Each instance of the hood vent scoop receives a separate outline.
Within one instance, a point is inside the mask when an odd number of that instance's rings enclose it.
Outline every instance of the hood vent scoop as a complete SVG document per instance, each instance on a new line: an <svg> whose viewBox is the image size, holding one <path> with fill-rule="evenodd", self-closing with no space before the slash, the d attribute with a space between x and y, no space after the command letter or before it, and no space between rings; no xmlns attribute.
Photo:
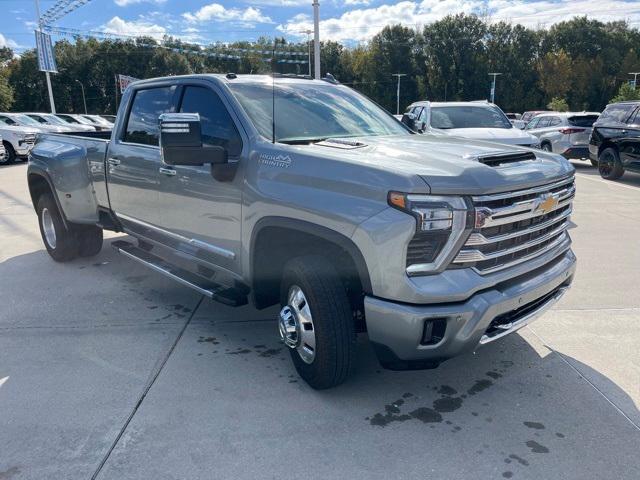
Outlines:
<svg viewBox="0 0 640 480"><path fill-rule="evenodd" d="M358 140L342 139L338 138L334 139L330 138L314 144L316 145L344 149L348 150L352 149L361 148L368 145Z"/></svg>
<svg viewBox="0 0 640 480"><path fill-rule="evenodd" d="M523 162L536 161L537 158L534 152L505 152L499 153L476 156L468 156L465 158L475 160L488 166L496 168Z"/></svg>

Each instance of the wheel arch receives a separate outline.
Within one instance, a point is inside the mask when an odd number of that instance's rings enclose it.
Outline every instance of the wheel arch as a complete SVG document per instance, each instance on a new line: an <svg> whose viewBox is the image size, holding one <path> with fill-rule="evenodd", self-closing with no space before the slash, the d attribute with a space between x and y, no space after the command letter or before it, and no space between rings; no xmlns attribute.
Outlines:
<svg viewBox="0 0 640 480"><path fill-rule="evenodd" d="M361 252L352 240L339 232L310 222L282 217L266 217L257 222L251 236L250 250L251 254L250 263L253 302L257 308L265 308L278 302L280 283L285 263L293 257L306 254L320 254L331 261L343 278L350 293L351 300L357 304L362 301L362 293L371 294L372 288L368 268Z"/></svg>
<svg viewBox="0 0 640 480"><path fill-rule="evenodd" d="M52 182L47 173L38 169L30 168L27 174L28 185L30 197L35 210L37 207L38 198L44 193L50 193L52 196L57 207L65 227L68 227L67 220Z"/></svg>

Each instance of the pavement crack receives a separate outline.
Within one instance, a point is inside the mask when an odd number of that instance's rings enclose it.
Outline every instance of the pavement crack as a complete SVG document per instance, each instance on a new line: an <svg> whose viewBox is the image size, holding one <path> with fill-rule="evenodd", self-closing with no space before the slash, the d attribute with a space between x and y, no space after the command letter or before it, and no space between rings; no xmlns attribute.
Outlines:
<svg viewBox="0 0 640 480"><path fill-rule="evenodd" d="M190 314L171 346L162 359L159 365L145 386L134 407L130 413L115 439L102 459L90 479L95 480L101 471L119 442L156 380L159 376L170 357L199 308L205 296L201 296L196 305Z"/></svg>

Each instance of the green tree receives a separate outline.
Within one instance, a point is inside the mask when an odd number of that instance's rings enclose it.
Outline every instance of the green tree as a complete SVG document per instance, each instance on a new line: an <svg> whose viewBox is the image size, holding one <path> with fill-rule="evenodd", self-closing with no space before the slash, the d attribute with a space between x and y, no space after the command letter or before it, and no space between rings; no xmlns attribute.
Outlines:
<svg viewBox="0 0 640 480"><path fill-rule="evenodd" d="M612 99L611 97L610 103L614 103L618 102L640 100L640 89L634 88L632 84L626 82L622 84L617 93Z"/></svg>
<svg viewBox="0 0 640 480"><path fill-rule="evenodd" d="M558 97L554 97L547 105L547 108L553 111L561 112L565 112L569 110L569 107L567 101L563 98Z"/></svg>
<svg viewBox="0 0 640 480"><path fill-rule="evenodd" d="M14 102L14 94L13 89L9 83L8 78L3 71L0 75L0 111L6 111L10 110Z"/></svg>

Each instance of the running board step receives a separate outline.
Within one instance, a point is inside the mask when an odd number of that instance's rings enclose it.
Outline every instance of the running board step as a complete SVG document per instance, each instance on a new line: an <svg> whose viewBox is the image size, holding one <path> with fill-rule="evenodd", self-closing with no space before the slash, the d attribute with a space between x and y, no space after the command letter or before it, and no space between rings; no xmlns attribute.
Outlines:
<svg viewBox="0 0 640 480"><path fill-rule="evenodd" d="M117 240L110 244L120 253L178 282L197 291L201 294L215 301L232 306L241 306L247 304L248 300L246 295L234 288L222 286L181 268L171 265L158 257L140 248L129 242L121 240Z"/></svg>

